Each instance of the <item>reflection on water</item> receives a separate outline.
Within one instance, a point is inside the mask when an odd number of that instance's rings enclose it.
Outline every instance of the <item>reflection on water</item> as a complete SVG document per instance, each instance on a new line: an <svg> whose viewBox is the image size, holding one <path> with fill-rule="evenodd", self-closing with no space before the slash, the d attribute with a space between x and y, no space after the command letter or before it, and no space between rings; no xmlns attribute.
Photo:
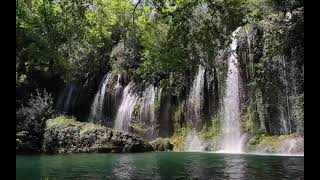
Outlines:
<svg viewBox="0 0 320 180"><path fill-rule="evenodd" d="M153 153L117 154L81 154L59 155L16 155L16 179L21 179L25 180L32 179L44 179L44 177L49 177L49 179L219 179L304 179L304 157L263 156L239 154L220 154L206 153L184 152L179 153L171 152L151 152Z"/></svg>
<svg viewBox="0 0 320 180"><path fill-rule="evenodd" d="M123 155L119 155L119 156L116 161L114 161L112 172L115 177L119 179L130 179L134 173L134 168L132 164L133 163L132 156Z"/></svg>
<svg viewBox="0 0 320 180"><path fill-rule="evenodd" d="M225 172L229 179L244 179L244 174L246 173L245 166L246 163L243 156L239 154L232 154L232 155L224 157L225 168Z"/></svg>

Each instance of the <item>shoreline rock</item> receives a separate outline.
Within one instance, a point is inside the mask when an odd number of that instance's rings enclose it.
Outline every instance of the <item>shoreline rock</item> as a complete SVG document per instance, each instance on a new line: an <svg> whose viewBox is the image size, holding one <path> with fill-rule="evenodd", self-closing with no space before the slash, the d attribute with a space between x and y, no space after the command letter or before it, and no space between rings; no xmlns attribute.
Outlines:
<svg viewBox="0 0 320 180"><path fill-rule="evenodd" d="M174 147L175 146L171 143L169 138L158 138L154 140L150 142L150 143L154 150L155 149L157 151L172 151Z"/></svg>
<svg viewBox="0 0 320 180"><path fill-rule="evenodd" d="M68 119L64 117L59 117L54 119L48 120L44 136L42 151L45 153L87 153L91 152L106 153L113 152L117 153L124 152L145 152L154 150L151 145L143 140L139 137L135 135L124 132L119 131L99 125L94 124L90 123L86 123L78 122L72 119Z"/></svg>

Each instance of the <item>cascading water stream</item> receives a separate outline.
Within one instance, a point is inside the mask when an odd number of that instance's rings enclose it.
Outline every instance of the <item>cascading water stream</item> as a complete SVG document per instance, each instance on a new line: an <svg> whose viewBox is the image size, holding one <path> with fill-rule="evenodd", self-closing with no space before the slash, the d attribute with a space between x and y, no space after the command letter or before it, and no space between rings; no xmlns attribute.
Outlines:
<svg viewBox="0 0 320 180"><path fill-rule="evenodd" d="M58 100L56 109L57 109L62 112L65 113L69 113L70 109L70 108L72 97L76 87L75 86L73 83L68 83L64 89L63 94L61 94Z"/></svg>
<svg viewBox="0 0 320 180"><path fill-rule="evenodd" d="M133 91L135 87L135 84L132 82L130 82L125 88L123 92L121 105L120 106L117 112L116 118L115 121L115 126L113 126L117 129L128 131L129 130L129 126L132 119L132 114L134 110L136 102L137 102L138 98L138 97Z"/></svg>
<svg viewBox="0 0 320 180"><path fill-rule="evenodd" d="M142 107L140 111L140 117L144 122L148 121L153 122L155 121L155 113L153 107L155 101L156 95L156 90L153 85L151 85L147 87L143 93L144 101Z"/></svg>
<svg viewBox="0 0 320 180"><path fill-rule="evenodd" d="M144 90L143 95L142 102L140 110L140 121L146 124L153 130L150 138L152 139L156 137L157 135L155 131L157 126L157 124L155 114L155 104L157 88L156 88L152 85L150 85Z"/></svg>
<svg viewBox="0 0 320 180"><path fill-rule="evenodd" d="M240 26L237 30L232 33L232 42L230 46L231 50L231 54L228 60L228 73L226 83L226 90L224 100L223 98L224 103L224 107L225 119L223 127L223 134L222 151L229 153L242 153L243 137L241 133L240 119L239 86L240 76L239 78L238 62L236 50L238 44L236 36L240 28Z"/></svg>
<svg viewBox="0 0 320 180"><path fill-rule="evenodd" d="M108 74L104 76L103 80L101 81L99 90L98 91L95 96L93 103L91 107L90 120L94 122L99 122L103 120L103 111L105 95L107 89L106 89L110 83L112 75L112 73L108 73Z"/></svg>
<svg viewBox="0 0 320 180"><path fill-rule="evenodd" d="M115 104L117 108L118 106L119 104L120 106L121 100L121 96L123 88L120 82L121 76L122 75L118 74L116 86L115 84Z"/></svg>
<svg viewBox="0 0 320 180"><path fill-rule="evenodd" d="M190 91L187 102L187 112L186 117L187 121L192 121L197 124L197 122L199 122L201 118L200 116L201 106L201 102L203 101L203 97L204 77L205 69L203 66L199 65L198 71L196 77L193 82L193 85Z"/></svg>

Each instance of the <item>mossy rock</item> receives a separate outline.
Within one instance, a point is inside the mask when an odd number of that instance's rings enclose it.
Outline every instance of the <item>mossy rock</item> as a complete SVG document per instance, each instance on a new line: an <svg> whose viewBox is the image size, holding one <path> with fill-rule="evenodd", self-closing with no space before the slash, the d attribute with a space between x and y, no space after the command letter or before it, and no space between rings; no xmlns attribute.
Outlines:
<svg viewBox="0 0 320 180"><path fill-rule="evenodd" d="M278 136L276 135L272 136L268 136L268 135L263 134L259 136L251 136L248 140L246 144L246 151L250 152L267 153L303 153L304 151L304 147L303 149L304 143L304 138L301 136L297 134L283 135Z"/></svg>
<svg viewBox="0 0 320 180"><path fill-rule="evenodd" d="M150 143L155 150L158 151L172 151L174 147L174 146L170 141L170 139L166 138L158 138L155 140L150 142Z"/></svg>
<svg viewBox="0 0 320 180"><path fill-rule="evenodd" d="M59 153L82 152L96 152L100 153L117 152L139 152L152 151L154 150L151 145L143 140L139 137L135 135L105 127L104 126L88 123L79 122L73 119L63 116L61 116L47 121L47 125L45 130L43 147L42 148L45 153Z"/></svg>

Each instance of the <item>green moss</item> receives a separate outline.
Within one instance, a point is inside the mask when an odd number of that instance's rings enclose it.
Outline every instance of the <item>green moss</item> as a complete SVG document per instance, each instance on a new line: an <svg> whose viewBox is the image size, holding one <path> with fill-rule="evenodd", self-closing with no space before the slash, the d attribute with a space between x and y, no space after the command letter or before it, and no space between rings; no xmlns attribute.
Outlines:
<svg viewBox="0 0 320 180"><path fill-rule="evenodd" d="M80 134L83 133L90 131L92 131L98 129L104 129L105 127L101 125L90 123L82 123L81 125Z"/></svg>
<svg viewBox="0 0 320 180"><path fill-rule="evenodd" d="M220 135L222 127L222 124L224 116L222 112L220 112L214 117L213 117L211 121L212 121L211 126L208 126L206 123L205 125L200 133L203 139L206 140L214 139L219 135Z"/></svg>
<svg viewBox="0 0 320 180"><path fill-rule="evenodd" d="M158 112L160 109L160 101L156 100L155 99L153 106L153 110L154 112Z"/></svg>
<svg viewBox="0 0 320 180"><path fill-rule="evenodd" d="M280 152L281 148L282 142L288 139L292 139L298 136L298 134L282 135L278 136L276 135L272 136L268 136L264 134L262 134L260 135L251 137L248 142L247 147L248 151L253 152L259 152L276 153Z"/></svg>
<svg viewBox="0 0 320 180"><path fill-rule="evenodd" d="M157 138L157 139L151 142L151 144L155 150L160 151L169 151L173 150L173 146L174 147L172 143L171 144L171 139L169 138Z"/></svg>
<svg viewBox="0 0 320 180"><path fill-rule="evenodd" d="M174 145L174 149L172 150L177 151L184 151L185 145L186 136L187 136L190 131L191 133L191 129L190 128L186 128L185 127L181 128L175 129L175 131L172 137L171 136L171 141Z"/></svg>
<svg viewBox="0 0 320 180"><path fill-rule="evenodd" d="M185 105L185 101L181 101L178 106L175 112L174 111L174 116L175 126L176 126L178 127L174 127L177 128L181 127L181 126L184 120Z"/></svg>
<svg viewBox="0 0 320 180"><path fill-rule="evenodd" d="M74 124L75 122L75 121L72 117L62 116L64 115L57 117L53 119L48 120L47 122L47 126L48 128L58 125L65 125Z"/></svg>
<svg viewBox="0 0 320 180"><path fill-rule="evenodd" d="M260 124L259 117L257 111L254 111L253 109L253 105L251 101L248 107L246 112L242 117L242 130L248 133L253 134L260 134Z"/></svg>
<svg viewBox="0 0 320 180"><path fill-rule="evenodd" d="M50 128L54 126L76 126L80 127L80 133L84 133L85 132L94 130L98 129L102 129L105 128L104 126L96 124L90 123L84 123L76 121L73 117L61 116L60 116L53 119L48 120L47 123L47 128Z"/></svg>
<svg viewBox="0 0 320 180"><path fill-rule="evenodd" d="M170 138L162 138L160 142L161 144L165 144L165 145L169 143L171 143L171 142Z"/></svg>
<svg viewBox="0 0 320 180"><path fill-rule="evenodd" d="M276 152L280 144L279 145L279 141L278 136L267 136L263 135L261 136L260 137L259 142L260 142L258 146L260 147L258 148L267 148L267 152L273 153L271 152Z"/></svg>

